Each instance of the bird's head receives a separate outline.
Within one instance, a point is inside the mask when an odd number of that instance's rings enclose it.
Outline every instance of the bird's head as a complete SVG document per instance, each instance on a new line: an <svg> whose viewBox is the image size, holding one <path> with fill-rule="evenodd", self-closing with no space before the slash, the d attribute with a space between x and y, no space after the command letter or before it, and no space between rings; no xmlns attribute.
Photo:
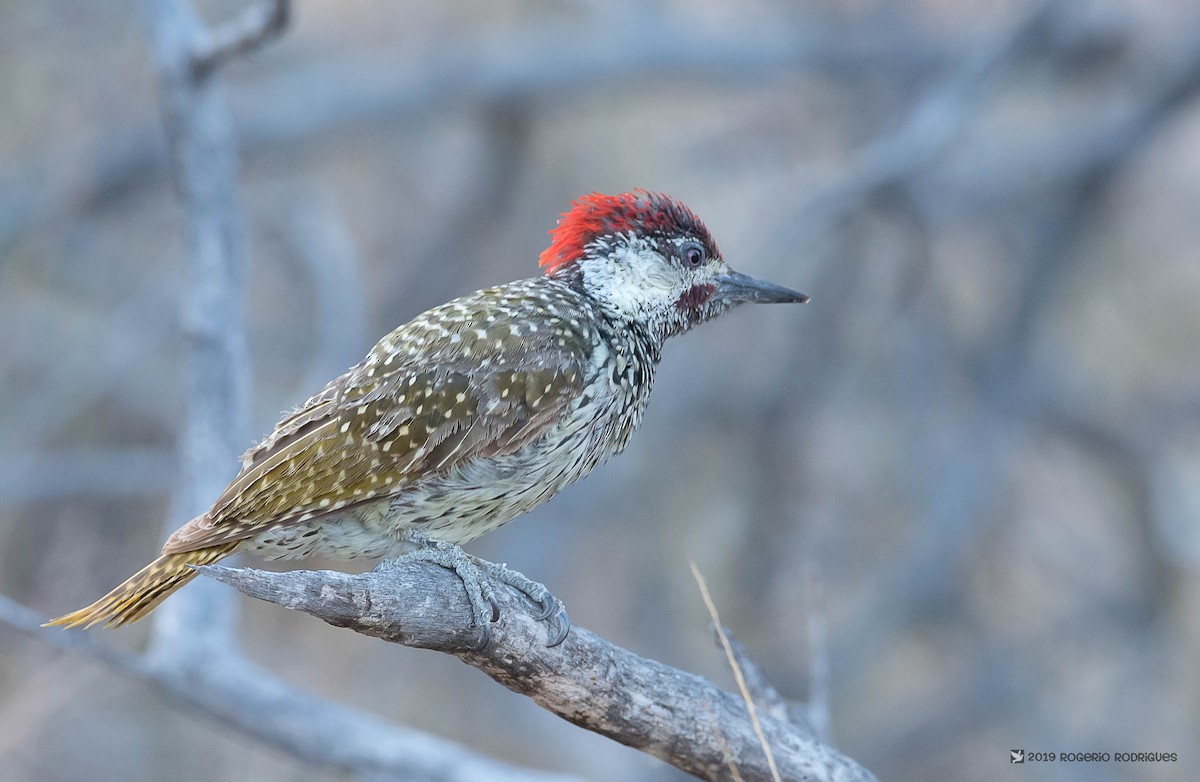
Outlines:
<svg viewBox="0 0 1200 782"><path fill-rule="evenodd" d="M808 301L804 294L730 270L705 226L687 206L665 195L640 190L612 196L595 193L577 199L550 232L554 240L539 258L545 274L574 283L596 300L609 315L639 325L660 339L678 334L743 302L776 303Z"/></svg>

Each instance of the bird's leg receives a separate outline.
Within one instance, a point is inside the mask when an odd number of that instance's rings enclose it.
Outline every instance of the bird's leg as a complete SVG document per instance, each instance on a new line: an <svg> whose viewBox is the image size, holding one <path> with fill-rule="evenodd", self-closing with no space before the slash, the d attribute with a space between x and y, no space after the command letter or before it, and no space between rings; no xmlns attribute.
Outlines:
<svg viewBox="0 0 1200 782"><path fill-rule="evenodd" d="M570 628L570 621L562 601L553 595L546 586L527 577L501 563L494 563L474 558L480 568L498 581L523 594L541 610L540 614L535 618L539 621L548 621L550 628L550 641L546 646L553 647L562 643L568 635Z"/></svg>
<svg viewBox="0 0 1200 782"><path fill-rule="evenodd" d="M474 558L466 554L460 546L451 543L430 538L420 533L410 532L405 539L414 545L413 550L395 559L383 561L376 569L385 571L401 560L416 560L429 562L453 571L461 580L471 608L473 622L480 631L480 639L471 647L471 651L479 651L485 648L490 640L490 623L499 619L499 609L490 584L480 577L482 569Z"/></svg>
<svg viewBox="0 0 1200 782"><path fill-rule="evenodd" d="M415 547L412 551L397 559L383 562L377 569L385 570L394 563L407 558L430 562L454 571L462 581L472 609L474 623L481 629L481 639L472 649L476 651L485 648L490 639L489 623L499 620L499 609L490 584L481 576L485 574L525 595L541 612L535 617L539 621L548 621L550 633L549 647L557 646L565 640L570 628L570 622L562 602L543 585L504 565L490 562L467 554L457 545L431 538L419 532L409 532L404 538Z"/></svg>

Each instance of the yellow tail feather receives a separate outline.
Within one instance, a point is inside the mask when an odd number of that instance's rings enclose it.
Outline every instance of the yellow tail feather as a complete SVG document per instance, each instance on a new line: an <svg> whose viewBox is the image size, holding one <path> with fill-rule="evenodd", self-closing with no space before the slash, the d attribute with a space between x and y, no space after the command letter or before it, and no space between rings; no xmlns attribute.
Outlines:
<svg viewBox="0 0 1200 782"><path fill-rule="evenodd" d="M185 552L162 555L91 605L47 622L44 626L87 627L103 622L106 627L119 627L142 618L160 604L163 600L198 575L192 567L211 564L231 554L241 541L233 541L224 544Z"/></svg>

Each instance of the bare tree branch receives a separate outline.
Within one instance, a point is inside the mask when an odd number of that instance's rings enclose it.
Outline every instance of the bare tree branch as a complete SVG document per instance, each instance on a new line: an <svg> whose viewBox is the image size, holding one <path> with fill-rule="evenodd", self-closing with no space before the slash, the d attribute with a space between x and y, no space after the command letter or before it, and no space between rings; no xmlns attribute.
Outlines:
<svg viewBox="0 0 1200 782"><path fill-rule="evenodd" d="M270 39L280 35L288 23L290 12L290 0L266 0L246 8L238 17L210 30L199 38L193 46L191 54L193 67L200 74L212 69L238 56L249 53Z"/></svg>
<svg viewBox="0 0 1200 782"><path fill-rule="evenodd" d="M821 38L786 16L745 35L731 28L716 34L684 16L641 13L632 18L586 19L582 24L549 22L503 35L463 36L429 56L415 57L410 44L358 52L240 85L235 96L247 138L271 137L277 141L310 136L328 128L373 119L422 114L445 106L494 105L508 101L550 98L568 100L606 86L701 81L705 84L760 88L799 72L845 74L877 69L880 58L893 63L896 69L919 73L937 60L937 50L920 42L851 42Z"/></svg>
<svg viewBox="0 0 1200 782"><path fill-rule="evenodd" d="M1032 43L1051 34L1057 27L1064 12L1062 0L1040 0L1033 9L1003 33L990 38L965 53L928 92L924 94L896 129L881 135L858 151L844 172L833 185L810 193L802 208L812 233L825 232L858 209L872 195L924 172L957 140L989 93L995 81L1012 63L1028 53Z"/></svg>
<svg viewBox="0 0 1200 782"><path fill-rule="evenodd" d="M176 316L174 308L159 291L165 284L166 273L163 265L153 269L133 286L125 297L93 323L94 330L107 336L95 349L71 351L46 362L43 386L39 394L23 400L20 396L4 399L9 417L6 433L13 442L29 443L50 440L122 378L132 372L139 362L165 339Z"/></svg>
<svg viewBox="0 0 1200 782"><path fill-rule="evenodd" d="M160 92L171 167L183 209L187 272L182 324L189 341L186 418L179 444L181 479L167 526L171 527L204 511L228 482L245 438L249 393L249 362L244 323L244 282L247 252L237 180L237 143L228 101L221 81L213 70L196 70L193 49L210 34L188 0L143 0L142 7L160 80ZM155 641L150 655L186 666L214 656L232 645L233 603L206 588L186 590L155 615Z"/></svg>
<svg viewBox="0 0 1200 782"><path fill-rule="evenodd" d="M940 53L926 41L893 43L880 33L864 44L826 41L784 21L768 26L772 37L736 35L714 36L679 18L649 15L636 25L625 22L547 24L514 33L481 38L464 36L413 62L411 47L354 52L321 63L283 71L243 85L233 91L238 134L250 148L303 139L349 125L407 116L420 116L447 104L481 103L486 105L552 96L564 102L612 85L644 86L646 80L664 81L715 78L738 89L773 83L773 77L809 71L849 74L880 71L879 61L889 62L886 72L921 73L939 60ZM118 191L161 178L166 160L155 129L137 127L105 137L102 145L81 151L80 158L63 165L47 160L32 163L0 186L0 249L17 241L23 233L104 201ZM615 49L604 42L626 38L634 32L643 43ZM47 176L47 170L63 170L58 177Z"/></svg>
<svg viewBox="0 0 1200 782"><path fill-rule="evenodd" d="M702 678L624 650L582 628L574 627L561 646L548 648L546 627L536 619L531 605L497 582L493 585L502 618L492 627L490 645L478 653L470 650L479 633L472 625L470 608L459 578L447 570L422 562L400 560L361 576L329 571L295 571L276 573L246 568L204 567L202 572L249 595L311 614L331 624L402 645L448 652L570 722L650 754L706 780L728 779L731 762L746 780L770 780L770 769L742 699ZM784 780L866 782L875 776L850 759L788 723L767 716L760 721Z"/></svg>
<svg viewBox="0 0 1200 782"><path fill-rule="evenodd" d="M244 437L249 372L242 303L247 252L237 188L237 146L227 100L213 66L257 44L281 27L287 3L274 2L275 15L255 21L253 13L210 35L187 0L144 0L143 5L161 78L165 125L173 171L184 209L189 280L184 305L185 328L190 340L187 416L179 450L182 473L173 519L187 518L203 510L226 483ZM41 616L0 596L0 619L57 647L79 652L157 686L173 700L193 707L308 762L395 778L465 782L569 779L497 763L432 736L390 725L379 719L300 691L239 656L234 636L232 594L209 581L186 588L155 613L155 640L145 656L114 651L87 635L40 628ZM211 47L200 69L194 59L197 40Z"/></svg>
<svg viewBox="0 0 1200 782"><path fill-rule="evenodd" d="M81 654L158 688L174 703L187 706L306 762L346 770L359 775L376 774L389 778L435 782L579 782L576 777L515 767L480 756L441 738L386 722L378 718L298 689L231 652L185 667L173 660L121 652L99 642L95 635L40 627L44 618L32 610L0 595L0 620L58 649Z"/></svg>
<svg viewBox="0 0 1200 782"><path fill-rule="evenodd" d="M734 638L728 628L724 628L734 658L741 669L748 689L759 708L766 714L777 720L788 722L807 732L821 742L833 746L832 735L829 724L827 687L819 681L820 676L827 676L827 667L819 674L820 667L815 656L810 661L810 695L807 701L792 701L784 698L769 680L759 665L749 654L743 645ZM815 653L810 640L810 656ZM810 618L810 639L813 625ZM823 616L817 621L823 623Z"/></svg>
<svg viewBox="0 0 1200 782"><path fill-rule="evenodd" d="M807 701L793 710L793 714L800 712L816 737L824 742L833 743L829 689L829 671L828 638L824 597L824 583L815 560L809 558L805 572L805 586L807 629L809 660L809 691Z"/></svg>
<svg viewBox="0 0 1200 782"><path fill-rule="evenodd" d="M69 633L41 626L46 619L33 610L5 596L0 595L0 621L37 638L51 646L66 651L76 652L126 673L138 676L147 675L149 668L143 658L116 650L96 642L93 635L82 633Z"/></svg>
<svg viewBox="0 0 1200 782"><path fill-rule="evenodd" d="M307 283L314 301L313 314L313 346L307 369L297 387L296 397L302 398L338 374L360 354L370 339L367 323L366 286L361 261L347 225L330 201L317 193L302 193L294 202L285 226L280 226L284 241L295 250L292 254Z"/></svg>
<svg viewBox="0 0 1200 782"><path fill-rule="evenodd" d="M770 681L756 661L751 657L743 645L733 637L729 628L724 628L733 657L741 669L748 689L755 701L766 715L781 721L791 721L787 702ZM720 644L719 634L715 625L713 628L716 641Z"/></svg>
<svg viewBox="0 0 1200 782"><path fill-rule="evenodd" d="M147 447L123 448L76 448L48 450L0 460L0 505L12 505L76 495L97 497L144 496L166 491L176 480L175 454L163 448Z"/></svg>
<svg viewBox="0 0 1200 782"><path fill-rule="evenodd" d="M967 202L1014 200L1028 197L1032 181L1040 189L1058 194L1063 188L1083 189L1095 178L1104 179L1144 146L1148 140L1183 109L1187 108L1200 90L1200 48L1192 47L1180 54L1173 66L1160 68L1161 78L1141 90L1140 99L1118 118L1106 120L1091 119L1086 125L1068 125L1048 141L999 150L984 163L932 178L928 185L930 191L945 190L961 194Z"/></svg>

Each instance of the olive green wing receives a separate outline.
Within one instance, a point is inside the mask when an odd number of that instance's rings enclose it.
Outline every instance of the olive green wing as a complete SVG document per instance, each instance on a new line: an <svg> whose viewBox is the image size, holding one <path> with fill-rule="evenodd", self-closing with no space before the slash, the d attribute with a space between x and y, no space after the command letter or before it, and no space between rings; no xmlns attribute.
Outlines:
<svg viewBox="0 0 1200 782"><path fill-rule="evenodd" d="M337 379L278 424L272 433L243 457L243 469L209 511L171 535L164 553L187 551L250 537L280 523L297 522L396 494L413 481L452 469L468 460L513 452L544 433L582 392L586 354L580 336L565 322L547 321L530 333L527 321L494 315L481 326L447 327L445 320L428 322L435 310L393 332L360 364Z"/></svg>

